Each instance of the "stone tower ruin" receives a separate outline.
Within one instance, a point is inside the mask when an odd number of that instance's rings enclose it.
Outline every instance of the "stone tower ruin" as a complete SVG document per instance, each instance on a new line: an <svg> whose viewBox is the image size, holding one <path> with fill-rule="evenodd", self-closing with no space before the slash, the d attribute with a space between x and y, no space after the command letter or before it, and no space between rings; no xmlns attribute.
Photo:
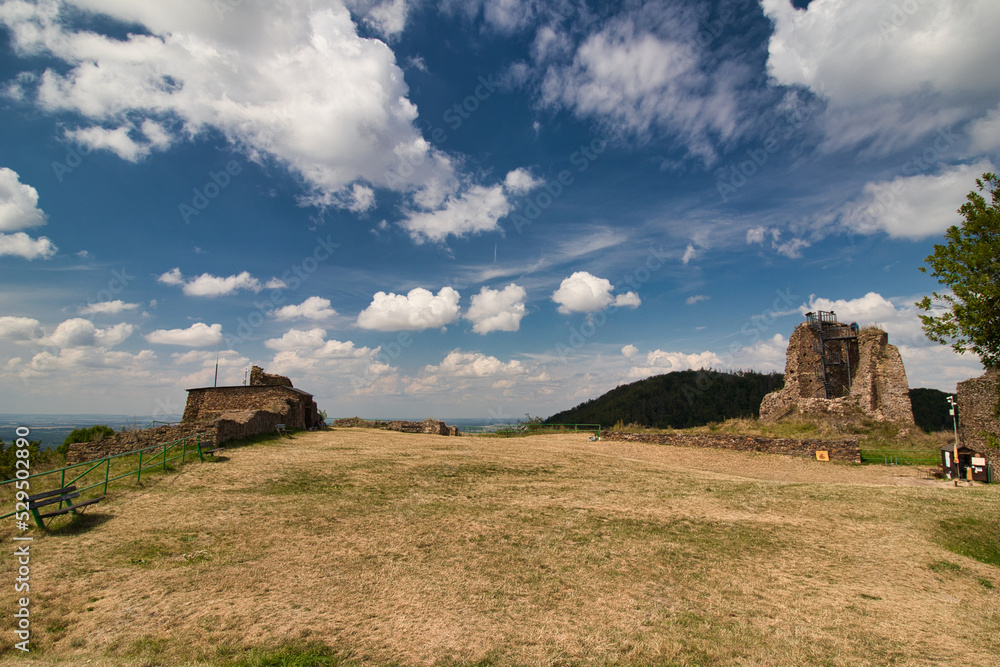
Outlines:
<svg viewBox="0 0 1000 667"><path fill-rule="evenodd" d="M902 360L897 348L889 344L886 332L874 327L859 331L856 326L838 322L834 312L807 313L807 321L799 325L790 337L786 355L785 384L783 388L764 397L760 407L760 420L772 421L803 414L863 414L880 421L914 424L908 384Z"/></svg>

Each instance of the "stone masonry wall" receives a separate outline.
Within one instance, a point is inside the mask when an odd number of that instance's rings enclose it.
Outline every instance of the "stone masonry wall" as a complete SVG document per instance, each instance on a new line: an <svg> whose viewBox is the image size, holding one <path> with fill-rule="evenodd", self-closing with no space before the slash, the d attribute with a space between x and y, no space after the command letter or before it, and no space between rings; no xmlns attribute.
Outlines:
<svg viewBox="0 0 1000 667"><path fill-rule="evenodd" d="M838 440L802 440L753 436L718 434L641 434L607 431L601 434L602 440L619 441L634 441L679 446L723 449L730 450L780 454L815 458L815 451L827 451L831 460L839 460L861 463L861 453L859 441L853 438Z"/></svg>
<svg viewBox="0 0 1000 667"><path fill-rule="evenodd" d="M189 436L201 433L203 445L214 441L214 430L206 425L190 424L182 424L177 426L163 426L147 429L121 432L98 441L70 444L67 454L67 463L75 463L93 460L171 442Z"/></svg>
<svg viewBox="0 0 1000 667"><path fill-rule="evenodd" d="M905 369L897 347L888 344L888 336L886 332L876 329L867 329L860 332L858 339L860 358L856 374L851 389L851 396L857 396L862 410L880 420L911 424L915 424Z"/></svg>
<svg viewBox="0 0 1000 667"><path fill-rule="evenodd" d="M280 414L264 410L228 412L221 415L214 423L217 443L221 444L231 440L244 439L262 433L272 433L276 431L276 425L285 423L284 417Z"/></svg>
<svg viewBox="0 0 1000 667"><path fill-rule="evenodd" d="M785 384L783 388L764 397L760 407L760 420L773 421L804 414L867 415L879 421L889 421L907 424L914 424L905 369L897 348L889 344L886 332L876 329L867 329L858 333L856 358L851 345L851 370L848 395L826 400L822 382L816 375L817 364L821 363L819 334L806 323L798 325L790 338L786 355ZM846 366L840 370L846 375ZM846 387L846 378L840 378Z"/></svg>
<svg viewBox="0 0 1000 667"><path fill-rule="evenodd" d="M190 390L183 418L183 422L204 422L214 420L224 413L258 410L267 410L285 415L286 423L290 428L305 428L313 425L306 423L306 406L302 404L312 399L308 395L290 391L284 386L261 386L243 386L208 388Z"/></svg>
<svg viewBox="0 0 1000 667"><path fill-rule="evenodd" d="M249 384L252 386L258 386L263 385L293 387L291 380L288 377L275 374L271 374L265 373L261 367L257 366L252 366L250 374Z"/></svg>
<svg viewBox="0 0 1000 667"><path fill-rule="evenodd" d="M1000 437L1000 422L996 419L995 411L1000 381L1000 370L992 369L980 377L958 383L956 400L958 410L959 440L962 445L976 451L981 451L992 464L995 470L1000 471L1000 448L990 446L990 433L995 438Z"/></svg>

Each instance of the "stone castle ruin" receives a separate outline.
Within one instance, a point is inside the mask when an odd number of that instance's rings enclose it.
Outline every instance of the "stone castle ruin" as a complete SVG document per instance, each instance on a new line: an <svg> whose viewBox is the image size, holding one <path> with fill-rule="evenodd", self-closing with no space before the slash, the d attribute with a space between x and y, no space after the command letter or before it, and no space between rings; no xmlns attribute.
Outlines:
<svg viewBox="0 0 1000 667"><path fill-rule="evenodd" d="M265 373L262 368L255 366L251 369L249 385L195 388L190 390L181 424L121 432L95 442L71 444L66 459L71 463L91 460L135 450L199 434L216 445L232 440L245 438L265 432L274 432L279 423L290 429L304 429L322 426L322 419L312 395L293 386L289 378Z"/></svg>
<svg viewBox="0 0 1000 667"><path fill-rule="evenodd" d="M289 377L264 373L262 367L252 366L249 385L197 388L188 390L188 397L182 423L189 424L201 423L208 424L223 421L229 421L243 424L255 419L271 422L264 430L273 430L276 424L284 424L289 428L302 429L316 427L319 421L318 408L311 394L293 387ZM226 440L254 434L229 436ZM262 412L269 414L265 415L256 414ZM226 427L227 436L230 429Z"/></svg>
<svg viewBox="0 0 1000 667"><path fill-rule="evenodd" d="M866 415L878 421L889 421L909 425L914 424L908 384L902 360L897 347L889 344L886 332L874 327L859 330L856 324L847 325L838 321L833 310L807 314L807 321L797 326L790 338L786 355L785 384L783 388L764 397L760 407L760 420L773 421L805 414Z"/></svg>

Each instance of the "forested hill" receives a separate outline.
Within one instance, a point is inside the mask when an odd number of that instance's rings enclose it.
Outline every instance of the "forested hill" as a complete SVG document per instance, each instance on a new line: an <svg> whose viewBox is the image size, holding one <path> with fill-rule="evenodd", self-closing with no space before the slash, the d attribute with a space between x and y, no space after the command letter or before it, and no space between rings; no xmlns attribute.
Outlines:
<svg viewBox="0 0 1000 667"><path fill-rule="evenodd" d="M686 428L737 417L758 417L761 400L767 393L782 388L784 381L783 373L766 374L750 371L729 373L707 370L687 370L660 375L618 387L601 396L549 417L546 423L598 423L607 428L620 421L626 424L633 423L656 428Z"/></svg>

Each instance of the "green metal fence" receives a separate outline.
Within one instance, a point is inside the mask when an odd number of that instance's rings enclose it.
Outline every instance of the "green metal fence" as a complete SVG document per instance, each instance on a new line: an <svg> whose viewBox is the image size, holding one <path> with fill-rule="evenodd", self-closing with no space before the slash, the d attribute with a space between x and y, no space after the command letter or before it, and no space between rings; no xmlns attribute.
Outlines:
<svg viewBox="0 0 1000 667"><path fill-rule="evenodd" d="M171 426L180 424L183 422L170 422L158 420L152 420L151 422L143 426L142 430L153 428L155 428L158 426Z"/></svg>
<svg viewBox="0 0 1000 667"><path fill-rule="evenodd" d="M940 454L936 452L892 450L867 450L861 449L861 463L891 465L936 465L940 463Z"/></svg>
<svg viewBox="0 0 1000 667"><path fill-rule="evenodd" d="M207 433L200 433L173 441L98 459L29 475L23 479L13 479L0 482L0 491L7 485L20 481L51 478L40 484L30 483L32 494L79 484L86 483L86 486L78 487L77 491L82 494L90 490L102 487L105 495L111 482L128 477L135 476L137 484L141 482L142 473L153 469L167 471L169 463L179 460L184 463L189 455L196 456L204 462L203 439L211 444L211 435ZM112 461L127 464L120 466L126 470L116 469L112 477ZM15 515L15 511L0 516L0 520ZM127 463L127 457L136 457L136 462L132 464Z"/></svg>

